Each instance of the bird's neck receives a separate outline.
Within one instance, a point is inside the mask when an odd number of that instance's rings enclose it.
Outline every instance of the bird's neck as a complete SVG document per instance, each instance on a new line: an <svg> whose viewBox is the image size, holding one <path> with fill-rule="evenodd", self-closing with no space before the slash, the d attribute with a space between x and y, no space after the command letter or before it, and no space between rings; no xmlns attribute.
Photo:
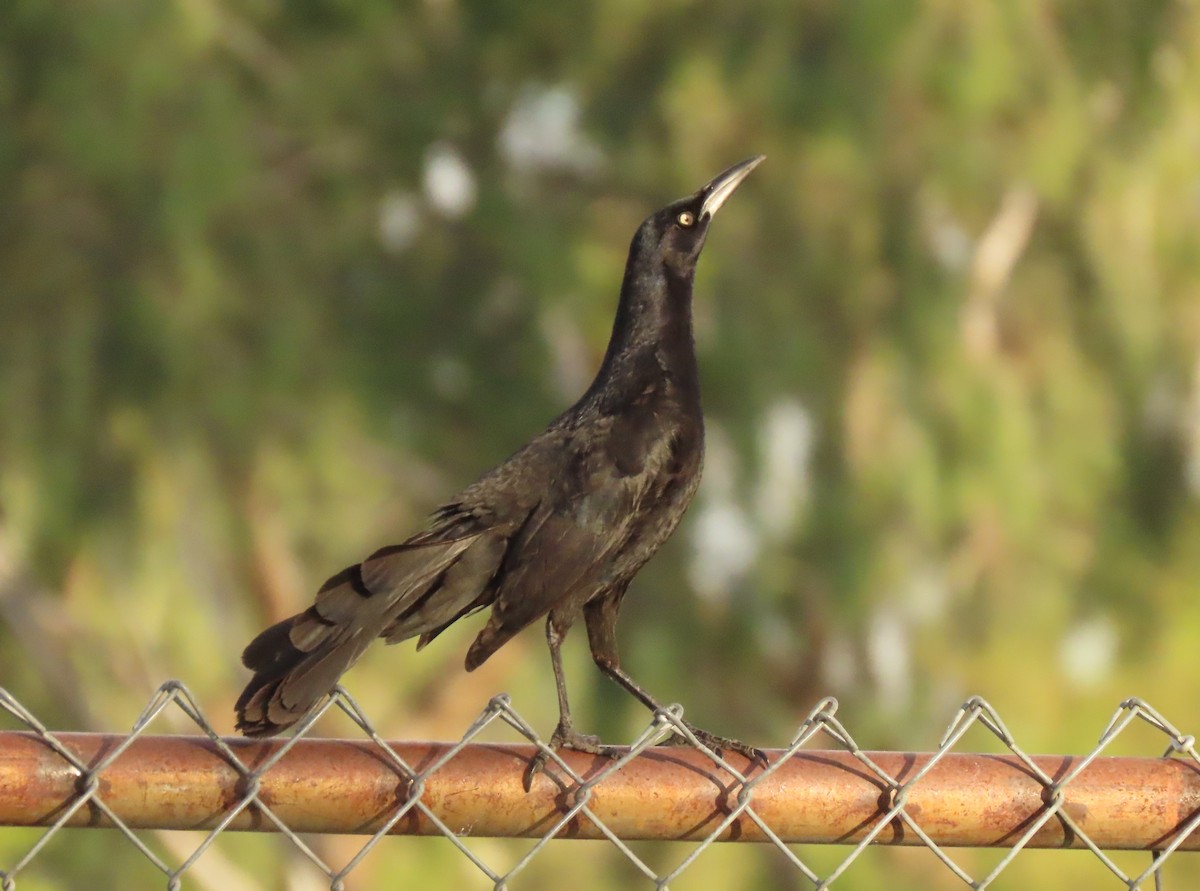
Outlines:
<svg viewBox="0 0 1200 891"><path fill-rule="evenodd" d="M631 263L626 272L611 336L603 362L592 387L592 391L625 392L636 395L643 391L652 378L660 379L665 375L677 396L689 407L699 411L699 384L692 323L692 275L677 276L664 267L645 269Z"/></svg>

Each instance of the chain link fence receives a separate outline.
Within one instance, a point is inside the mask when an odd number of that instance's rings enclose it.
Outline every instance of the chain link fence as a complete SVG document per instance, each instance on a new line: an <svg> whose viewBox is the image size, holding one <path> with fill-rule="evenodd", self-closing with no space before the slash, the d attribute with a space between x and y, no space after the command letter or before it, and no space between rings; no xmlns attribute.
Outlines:
<svg viewBox="0 0 1200 891"><path fill-rule="evenodd" d="M395 834L444 836L497 889L519 888L519 876L555 839L604 838L652 887L665 890L717 842L741 841L773 846L814 889L833 888L872 845L924 845L964 886L990 888L1022 850L1035 847L1087 849L1106 867L1114 886L1163 888L1163 863L1200 846L1200 762L1193 740L1138 698L1121 702L1091 751L1081 756L1031 756L1020 747L995 710L981 698L970 698L953 717L936 751L924 754L866 752L838 719L836 699L824 699L808 714L787 748L770 751L766 769L710 750L690 733L677 706L661 710L618 760L552 750L503 695L495 697L454 744L396 743L382 739L368 717L342 687L287 740L262 741L220 737L183 683L163 683L127 735L55 733L1 687L0 713L14 729L0 728L0 826L44 826L44 831L14 862L0 862L0 888L13 891L53 838L72 827L110 828L124 835L163 876L168 890L190 886L197 864L223 832L248 830L280 833L311 865L310 872L339 891L367 854ZM1116 739L1137 722L1162 733L1166 752L1160 757L1130 758L1107 755ZM468 837L521 836L536 841L514 864L501 869L466 843ZM362 846L340 866L327 862L303 836L316 831L365 835ZM364 735L357 741L306 738L314 722L330 709L341 709ZM167 862L145 836L177 829L205 830L200 844ZM670 869L654 869L629 843L642 839L678 839L681 855ZM950 847L1000 847L1004 853L986 875L972 875L949 851ZM195 724L203 736L152 736L147 729L166 710L178 710ZM954 750L974 726L989 732L1010 755L971 755ZM798 851L799 844L845 844L847 853L833 868L820 870ZM1144 870L1130 874L1105 852L1120 849L1149 851ZM481 733L501 725L524 742L505 746L480 741ZM538 751L547 757L545 770L531 776L528 765Z"/></svg>

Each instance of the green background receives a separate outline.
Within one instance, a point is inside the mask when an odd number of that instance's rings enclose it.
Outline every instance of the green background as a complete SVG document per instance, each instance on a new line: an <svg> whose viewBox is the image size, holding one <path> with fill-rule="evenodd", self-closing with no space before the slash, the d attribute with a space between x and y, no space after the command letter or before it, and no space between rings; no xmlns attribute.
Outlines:
<svg viewBox="0 0 1200 891"><path fill-rule="evenodd" d="M327 575L414 530L428 510L513 450L582 392L604 351L628 240L644 215L751 153L768 155L715 222L696 280L697 336L710 436L706 479L685 525L633 585L619 633L627 669L699 724L769 746L783 745L821 695L839 696L842 718L864 748L928 750L968 694L987 697L1028 752L1089 752L1119 700L1140 694L1187 731L1197 726L1200 544L1200 5L1156 0L556 3L345 0L89 0L73 4L8 0L0 11L0 683L55 729L124 730L161 680L184 679L221 733L231 732L242 646L266 623L303 607ZM530 629L472 676L460 664L478 622L466 621L415 657L410 646L374 651L344 681L386 737L455 739L499 690L548 736L557 712L542 634ZM157 886L156 872L115 834L60 834L17 883L20 889ZM446 842L395 839L353 871L345 887L490 887ZM541 854L516 888L636 888L635 875L604 843L562 843ZM207 862L235 871L219 888L301 888L304 869L277 839L226 837L187 879L202 888ZM710 849L672 888L805 888L781 856L758 847ZM648 716L592 669L579 633L566 652L579 727L630 740ZM939 889L962 885L926 851L868 851L837 888ZM1089 854L1023 853L996 887L1104 887L1106 872ZM1149 730L1131 732L1116 751L1158 755L1166 741ZM11 866L33 837L0 832L0 867ZM484 859L513 862L523 846L481 840ZM682 847L639 847L657 867L679 862ZM339 865L359 840L314 840ZM826 873L847 850L803 850ZM968 869L984 873L997 856L961 851ZM978 731L961 748L996 750ZM177 715L152 729L186 731Z"/></svg>

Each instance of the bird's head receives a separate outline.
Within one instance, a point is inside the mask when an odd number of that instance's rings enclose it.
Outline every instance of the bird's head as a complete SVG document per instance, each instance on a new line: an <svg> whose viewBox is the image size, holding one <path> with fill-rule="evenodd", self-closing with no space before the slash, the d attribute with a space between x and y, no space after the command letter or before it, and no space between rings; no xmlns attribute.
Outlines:
<svg viewBox="0 0 1200 891"><path fill-rule="evenodd" d="M764 155L758 155L738 163L719 174L691 196L674 202L653 214L643 222L634 238L632 255L660 259L669 272L676 276L690 278L704 244L708 228L713 216L755 167L764 160Z"/></svg>

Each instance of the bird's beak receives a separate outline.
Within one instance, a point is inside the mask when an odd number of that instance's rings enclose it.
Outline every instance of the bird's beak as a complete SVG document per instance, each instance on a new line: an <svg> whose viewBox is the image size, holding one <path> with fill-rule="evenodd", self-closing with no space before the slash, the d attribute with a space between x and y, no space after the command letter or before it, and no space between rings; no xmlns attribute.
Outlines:
<svg viewBox="0 0 1200 891"><path fill-rule="evenodd" d="M765 155L757 155L736 164L719 174L710 182L700 190L703 200L700 211L700 218L712 217L755 167L765 159Z"/></svg>

